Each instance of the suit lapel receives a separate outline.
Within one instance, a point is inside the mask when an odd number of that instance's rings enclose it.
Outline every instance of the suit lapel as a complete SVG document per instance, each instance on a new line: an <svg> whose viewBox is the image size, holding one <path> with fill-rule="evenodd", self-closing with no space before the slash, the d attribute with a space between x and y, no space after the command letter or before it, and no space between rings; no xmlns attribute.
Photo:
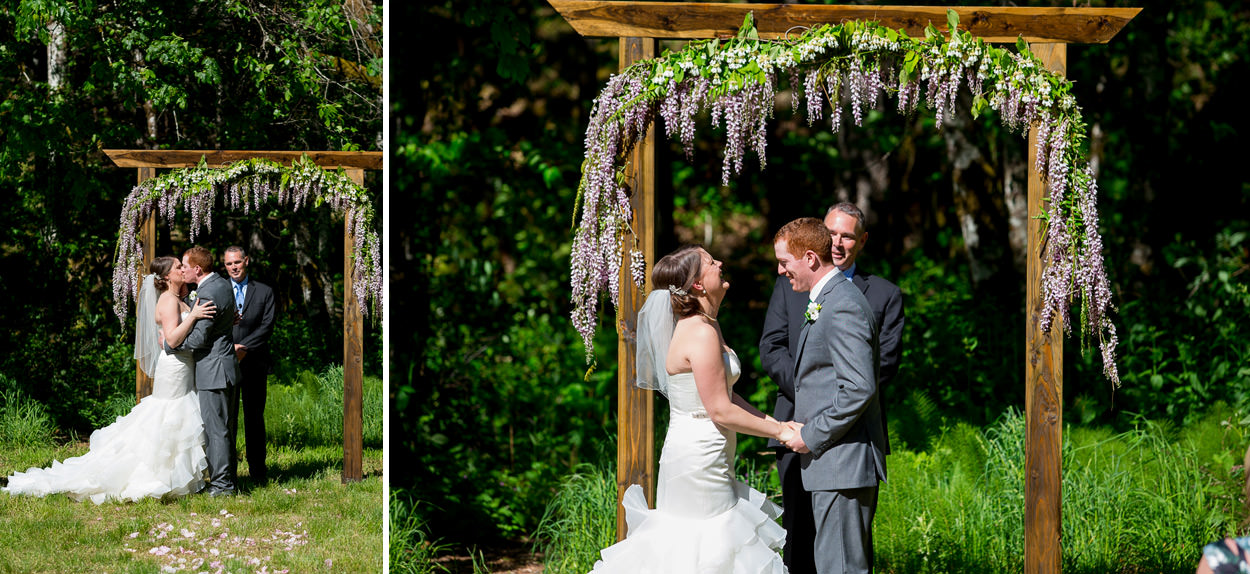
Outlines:
<svg viewBox="0 0 1250 574"><path fill-rule="evenodd" d="M800 337L798 350L795 359L795 372L797 373L801 357L805 348L805 344L814 322L807 322L805 318ZM817 304L823 306L825 300L833 290L836 284L840 281L845 279L844 275L843 277L832 277L823 287L820 293L815 300ZM804 301L803 312L806 312L807 301ZM796 376L795 383L796 390L798 388L799 382ZM835 270L834 273L841 273Z"/></svg>
<svg viewBox="0 0 1250 574"><path fill-rule="evenodd" d="M794 368L796 375L805 347L805 343L809 333L811 324L805 321L801 330L798 347L794 362ZM799 382L797 378L795 380L795 388L798 389Z"/></svg>
<svg viewBox="0 0 1250 574"><path fill-rule="evenodd" d="M853 276L852 282L860 291L866 295L869 286L869 282L865 273L861 272L859 268L857 267Z"/></svg>

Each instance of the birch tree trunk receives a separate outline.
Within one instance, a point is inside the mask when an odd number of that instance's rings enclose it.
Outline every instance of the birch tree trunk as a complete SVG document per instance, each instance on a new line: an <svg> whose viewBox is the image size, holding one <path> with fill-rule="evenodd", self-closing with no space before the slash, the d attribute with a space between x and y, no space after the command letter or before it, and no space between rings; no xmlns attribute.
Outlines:
<svg viewBox="0 0 1250 574"><path fill-rule="evenodd" d="M47 46L47 80L50 91L56 91L64 82L67 45L65 27L56 21L51 21L46 25L49 33L49 40Z"/></svg>

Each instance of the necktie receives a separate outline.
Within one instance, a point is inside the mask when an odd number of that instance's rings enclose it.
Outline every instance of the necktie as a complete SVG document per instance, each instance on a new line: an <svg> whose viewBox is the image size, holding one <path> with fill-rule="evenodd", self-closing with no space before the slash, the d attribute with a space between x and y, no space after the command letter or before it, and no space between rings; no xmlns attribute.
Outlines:
<svg viewBox="0 0 1250 574"><path fill-rule="evenodd" d="M235 284L234 286L236 303L239 313L241 313L243 308L244 300L244 292L242 284Z"/></svg>

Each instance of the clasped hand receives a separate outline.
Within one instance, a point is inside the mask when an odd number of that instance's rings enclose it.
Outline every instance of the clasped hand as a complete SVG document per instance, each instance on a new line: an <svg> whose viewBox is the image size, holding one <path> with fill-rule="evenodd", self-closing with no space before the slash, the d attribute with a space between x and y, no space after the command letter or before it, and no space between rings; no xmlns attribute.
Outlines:
<svg viewBox="0 0 1250 574"><path fill-rule="evenodd" d="M781 422L784 428L778 438L778 440L791 450L800 453L805 453L810 452L803 440L800 430L804 424L793 421Z"/></svg>

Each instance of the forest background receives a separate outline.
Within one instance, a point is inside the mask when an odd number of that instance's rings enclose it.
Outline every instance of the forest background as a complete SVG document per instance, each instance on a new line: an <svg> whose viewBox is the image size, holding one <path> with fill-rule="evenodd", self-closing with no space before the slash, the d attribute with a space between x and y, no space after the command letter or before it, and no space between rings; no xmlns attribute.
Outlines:
<svg viewBox="0 0 1250 574"><path fill-rule="evenodd" d="M569 248L584 134L592 101L617 66L617 41L582 38L540 0L457 0L395 6L394 22L407 22L391 36L392 206L390 236L392 313L390 461L398 498L426 522L431 538L455 546L487 546L530 536L562 479L582 462L610 466L615 453L615 330L607 303L595 349L598 366L587 378L582 345L569 320ZM744 374L735 389L761 408L770 409L775 388L760 370L756 344L776 272L769 242L776 228L797 216L819 216L836 200L866 204L870 237L859 264L897 283L904 291L907 318L900 374L883 393L892 431L905 449L923 452L943 429L962 423L983 429L1024 404L1025 141L991 116L973 120L963 92L958 114L936 129L931 111L903 117L889 103L834 134L825 120L810 126L781 100L770 129L767 166L749 168L727 187L719 185L723 133L701 128L693 161L660 134L657 254L697 241L723 262L732 287L720 315L726 338L744 359ZM1114 390L1103 376L1096 351L1085 355L1074 338L1064 346L1064 417L1072 425L1124 431L1148 419L1178 429L1216 412L1237 427L1250 406L1250 182L1241 163L1249 126L1240 105L1250 31L1247 2L1090 2L1090 6L1142 6L1143 12L1107 45L1069 46L1067 72L1089 125L1089 155L1098 175L1104 252L1115 295L1122 387ZM1231 439L1213 472L1228 476L1247 444ZM762 441L743 438L739 458L769 464Z"/></svg>
<svg viewBox="0 0 1250 574"><path fill-rule="evenodd" d="M379 150L382 145L382 6L367 1L305 0L280 7L250 0L193 3L157 0L98 1L24 0L0 5L0 279L0 379L4 398L30 398L44 406L62 439L80 436L128 411L135 402L134 319L114 316L111 288L122 202L136 182L136 170L116 168L102 149ZM270 385L342 364L343 223L322 208L292 214L274 204L247 215L216 209L211 230L202 230L196 241L221 256L227 245L240 244L250 250L251 276L275 288L278 319L270 344L277 364ZM155 253L179 255L191 245L187 231L191 216L184 211L172 227L158 222ZM366 375L382 376L381 317L366 322ZM366 185L379 212L382 204L381 173L366 174Z"/></svg>

